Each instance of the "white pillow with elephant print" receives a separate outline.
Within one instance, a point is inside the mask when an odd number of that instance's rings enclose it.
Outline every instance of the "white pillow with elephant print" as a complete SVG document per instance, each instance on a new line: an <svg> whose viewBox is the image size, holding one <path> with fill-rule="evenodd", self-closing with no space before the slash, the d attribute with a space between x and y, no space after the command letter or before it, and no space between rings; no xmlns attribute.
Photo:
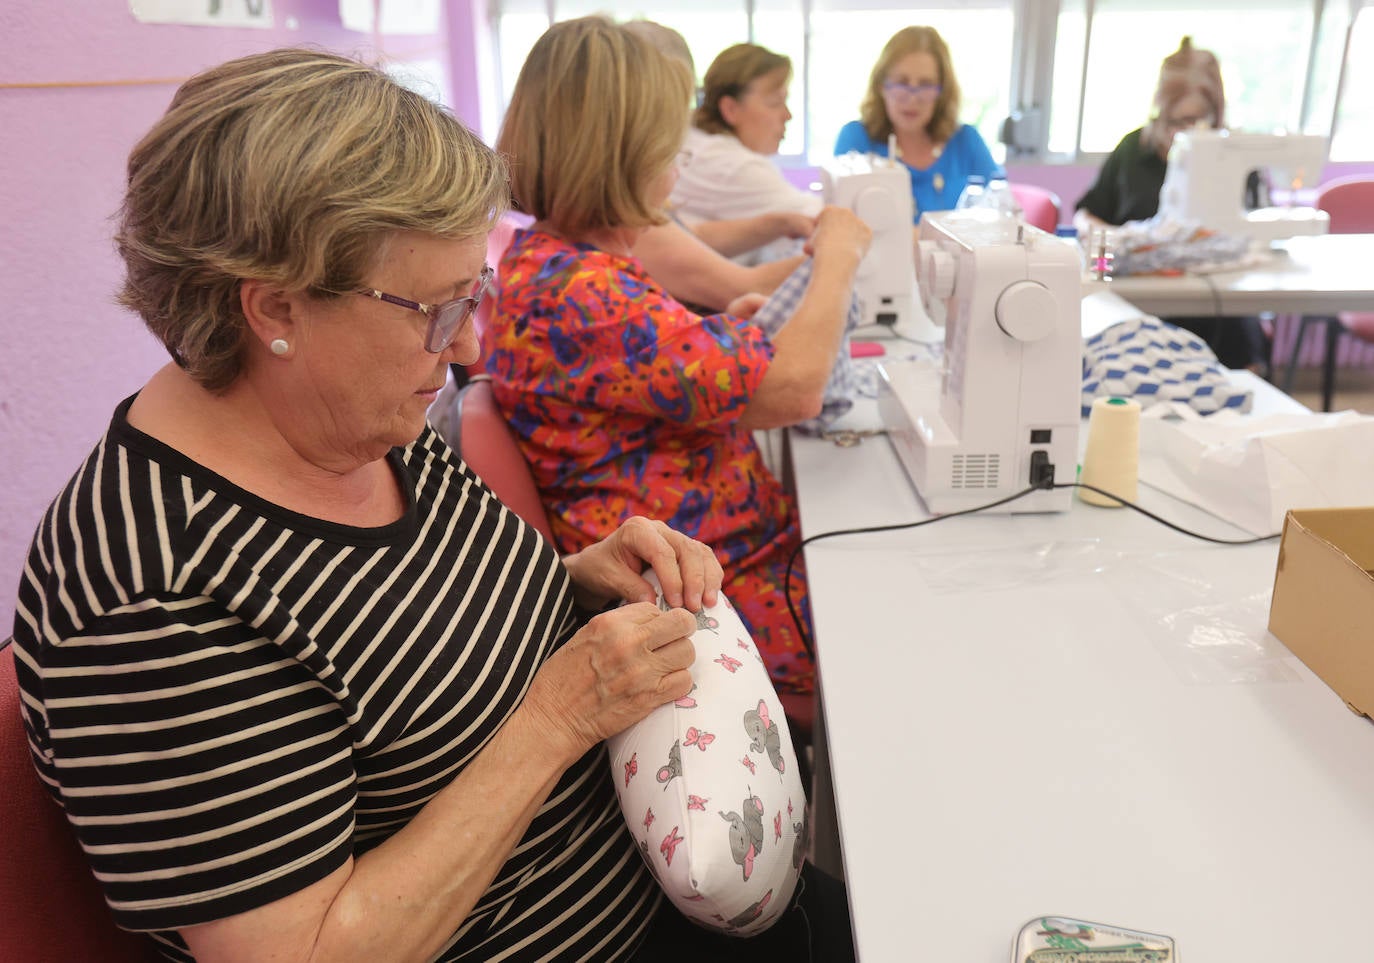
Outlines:
<svg viewBox="0 0 1374 963"><path fill-rule="evenodd" d="M730 603L721 595L718 604L697 614L692 692L677 702L661 706L643 720L608 741L613 774L623 814L645 860L673 904L690 919L704 927L738 936L751 936L768 928L790 903L798 879L806 844L805 795L783 711L758 651Z"/></svg>

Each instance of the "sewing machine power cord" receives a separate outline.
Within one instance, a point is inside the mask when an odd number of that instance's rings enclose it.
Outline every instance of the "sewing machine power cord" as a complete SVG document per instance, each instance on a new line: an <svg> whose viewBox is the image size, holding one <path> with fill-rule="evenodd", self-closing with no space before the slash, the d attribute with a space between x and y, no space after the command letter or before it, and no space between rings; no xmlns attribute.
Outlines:
<svg viewBox="0 0 1374 963"><path fill-rule="evenodd" d="M1166 527L1187 536L1221 545L1250 545L1279 538L1282 533L1239 539L1227 539L1210 536L1185 528L1111 492L1080 482L1068 482L1043 485L1034 485L992 502L912 522L837 530L819 533L803 539L789 557L784 583L784 592L789 612L804 648L814 663L815 659L814 643L795 606L791 593L792 576L796 560L807 545L826 539L846 535L868 534L913 529L960 516L973 514L1008 504L1040 490L1070 488L1082 488L1112 499Z"/></svg>

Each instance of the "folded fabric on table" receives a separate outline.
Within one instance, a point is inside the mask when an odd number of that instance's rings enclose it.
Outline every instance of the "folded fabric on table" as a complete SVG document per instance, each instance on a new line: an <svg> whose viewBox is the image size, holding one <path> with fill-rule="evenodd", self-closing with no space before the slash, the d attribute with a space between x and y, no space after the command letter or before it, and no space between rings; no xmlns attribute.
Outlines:
<svg viewBox="0 0 1374 963"><path fill-rule="evenodd" d="M1213 418L1173 421L1157 418L1141 419L1140 481L1198 506L1258 536L1279 534L1289 509L1362 506L1374 503L1374 418L1347 411L1336 413L1277 414L1247 420L1222 413Z"/></svg>
<svg viewBox="0 0 1374 963"><path fill-rule="evenodd" d="M1158 402L1179 402L1204 415L1225 409L1248 412L1253 404L1253 391L1233 384L1227 373L1204 342L1187 331L1147 315L1113 324L1084 341L1081 405L1083 417L1088 417L1093 401L1099 397L1135 398L1145 409Z"/></svg>
<svg viewBox="0 0 1374 963"><path fill-rule="evenodd" d="M1270 255L1257 247L1251 239L1206 228L1199 225L1157 216L1148 220L1129 222L1110 232L1113 257L1112 273L1116 276L1189 273L1203 274L1252 266L1269 259Z"/></svg>

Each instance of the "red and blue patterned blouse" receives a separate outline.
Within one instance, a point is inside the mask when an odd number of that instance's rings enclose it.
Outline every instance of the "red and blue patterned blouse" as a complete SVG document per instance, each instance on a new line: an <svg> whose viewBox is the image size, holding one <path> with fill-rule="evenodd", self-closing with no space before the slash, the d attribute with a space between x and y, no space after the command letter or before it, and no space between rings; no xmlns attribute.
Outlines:
<svg viewBox="0 0 1374 963"><path fill-rule="evenodd" d="M625 518L637 514L651 517L712 546L726 574L724 590L748 627L780 691L811 691L814 670L798 639L782 590L786 565L800 538L795 505L763 462L751 432L738 423L772 361L773 346L763 332L738 316L694 314L651 280L638 261L536 230L519 231L500 264L500 293L483 340L496 401L507 418L532 469L560 552L578 551L611 533ZM792 576L793 601L806 613L804 578L799 569Z"/></svg>

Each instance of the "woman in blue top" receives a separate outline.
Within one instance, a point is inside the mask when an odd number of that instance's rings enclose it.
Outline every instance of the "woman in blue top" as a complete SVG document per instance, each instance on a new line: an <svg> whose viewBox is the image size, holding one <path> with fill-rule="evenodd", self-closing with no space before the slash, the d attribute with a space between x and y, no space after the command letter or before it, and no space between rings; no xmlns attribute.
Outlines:
<svg viewBox="0 0 1374 963"><path fill-rule="evenodd" d="M887 157L889 136L895 134L898 154L910 173L917 222L923 211L953 209L970 175L1005 176L975 128L959 123L960 90L945 42L934 28L916 25L898 31L885 45L874 68L860 110L861 120L848 122L840 131L835 148L836 156L855 151Z"/></svg>

